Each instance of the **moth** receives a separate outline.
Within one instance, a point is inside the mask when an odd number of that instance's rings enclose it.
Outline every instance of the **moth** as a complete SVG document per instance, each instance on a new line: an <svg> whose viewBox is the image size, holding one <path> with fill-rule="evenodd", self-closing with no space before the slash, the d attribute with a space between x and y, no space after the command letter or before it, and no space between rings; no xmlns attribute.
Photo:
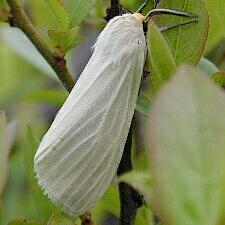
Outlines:
<svg viewBox="0 0 225 225"><path fill-rule="evenodd" d="M172 14L189 17L194 17L193 14L166 9L154 9L145 17L138 12L143 9L143 5L135 14L126 14L112 18L100 34L94 47L93 54L73 89L62 107L59 111L47 133L44 136L36 153L34 160L34 168L39 184L51 200L58 205L71 216L75 217L82 214L94 206L96 202L100 199L114 178L122 156L135 108L143 72L147 49L145 37L143 29L143 22L153 15L160 14Z"/></svg>

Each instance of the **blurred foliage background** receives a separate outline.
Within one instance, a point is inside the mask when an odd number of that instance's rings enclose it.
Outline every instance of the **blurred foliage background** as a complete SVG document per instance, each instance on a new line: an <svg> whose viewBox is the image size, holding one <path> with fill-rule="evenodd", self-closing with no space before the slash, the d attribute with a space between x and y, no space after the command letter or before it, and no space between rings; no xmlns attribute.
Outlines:
<svg viewBox="0 0 225 225"><path fill-rule="evenodd" d="M7 24L1 23L0 26L0 109L6 111L7 125L7 130L12 134L13 142L9 157L9 165L7 182L3 192L1 205L2 209L1 223L4 225L15 219L36 221L41 224L47 222L50 218L53 212L58 214L59 210L49 202L37 185L32 169L33 165L33 156L39 142L53 120L57 111L67 97L67 93L61 85L51 68L39 54L27 39L22 32L14 28L10 28ZM85 66L91 54L91 48L95 42L97 36L104 27L106 23L104 19L106 8L110 6L110 1L106 0L91 0L85 5L84 1L78 1L80 4L75 12L70 12L73 16L73 22L79 29L76 34L75 43L75 48L68 51L67 57L70 69L73 71L77 79ZM205 0L206 4L209 10L210 18L210 28L209 37L204 55L209 59L221 70L225 71L225 30L224 26L225 22L225 8L218 7L219 1L209 0ZM47 38L47 30L53 30L60 26L56 22L52 12L45 0L24 0L24 6L27 13L35 25L43 34ZM106 194L93 210L93 214L96 224L108 224L119 216L119 201L117 188L117 184L112 184ZM138 151L134 151L134 166L136 170L147 171L147 165L144 148L143 140L144 132L140 128L146 119L142 114L138 113L135 115L136 123L134 138ZM147 218L152 216L148 205L139 211L136 224L146 224ZM132 11L134 11L140 6L143 1L139 0L121 0L121 3ZM66 0L68 5L77 2ZM141 178L136 173L136 182ZM60 221L64 223L68 224L72 221ZM0 1L1 6L5 5L4 1ZM141 102L142 106L145 107L146 102ZM63 220L62 217L54 220ZM13 125L8 124L12 121ZM15 129L17 131L14 136Z"/></svg>

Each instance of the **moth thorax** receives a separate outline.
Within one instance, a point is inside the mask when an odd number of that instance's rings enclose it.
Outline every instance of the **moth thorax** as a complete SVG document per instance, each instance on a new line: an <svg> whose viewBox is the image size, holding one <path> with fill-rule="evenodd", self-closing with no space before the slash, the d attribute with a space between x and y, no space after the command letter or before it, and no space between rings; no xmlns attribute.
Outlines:
<svg viewBox="0 0 225 225"><path fill-rule="evenodd" d="M137 13L132 14L142 23L144 21L145 17L146 16L141 15L143 14Z"/></svg>

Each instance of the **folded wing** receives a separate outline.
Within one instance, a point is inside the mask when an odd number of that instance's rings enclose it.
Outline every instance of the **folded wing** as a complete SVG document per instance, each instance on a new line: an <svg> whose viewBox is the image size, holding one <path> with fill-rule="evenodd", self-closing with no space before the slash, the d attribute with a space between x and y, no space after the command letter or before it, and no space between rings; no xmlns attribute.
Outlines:
<svg viewBox="0 0 225 225"><path fill-rule="evenodd" d="M50 128L43 138L35 156L34 165L39 183L52 201L60 205L67 212L72 216L76 216L81 214L92 207L96 202L104 193L115 175L121 158L131 122L135 107L142 75L146 49L144 36L141 23L132 15L125 14L112 20L101 33L95 46L93 54L77 83L59 112Z"/></svg>

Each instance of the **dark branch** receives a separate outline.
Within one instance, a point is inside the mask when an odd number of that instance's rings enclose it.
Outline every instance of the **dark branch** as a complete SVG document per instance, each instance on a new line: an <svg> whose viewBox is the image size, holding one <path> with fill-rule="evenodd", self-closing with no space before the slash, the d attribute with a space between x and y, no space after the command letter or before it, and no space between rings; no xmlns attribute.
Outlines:
<svg viewBox="0 0 225 225"><path fill-rule="evenodd" d="M120 219L120 225L134 225L137 212L138 208L140 208L143 204L143 196L126 183L120 183L119 185L120 199L121 204ZM131 154L132 142L132 128L131 126L128 136L127 141L125 145L123 156L116 174L121 175L132 170Z"/></svg>
<svg viewBox="0 0 225 225"><path fill-rule="evenodd" d="M111 7L114 7L120 5L119 0L111 0Z"/></svg>
<svg viewBox="0 0 225 225"><path fill-rule="evenodd" d="M111 5L106 11L107 16L104 18L107 22L108 21L116 16L118 16L128 12L127 10L123 8L124 7L120 4L119 0L111 0Z"/></svg>

